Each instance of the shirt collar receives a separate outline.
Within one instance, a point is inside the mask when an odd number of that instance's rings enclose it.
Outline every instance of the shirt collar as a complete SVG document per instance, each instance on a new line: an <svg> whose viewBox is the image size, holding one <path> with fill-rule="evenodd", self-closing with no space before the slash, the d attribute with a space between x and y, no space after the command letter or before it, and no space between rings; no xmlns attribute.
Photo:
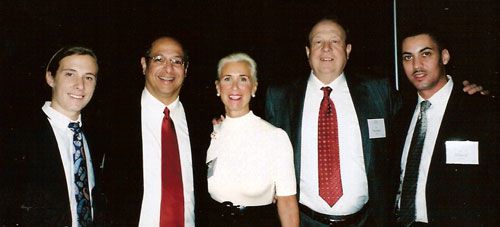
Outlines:
<svg viewBox="0 0 500 227"><path fill-rule="evenodd" d="M449 97L452 91L453 87L453 81L451 76L447 75L448 80L446 84L439 90L427 100L431 102L431 109L432 107L433 106L443 106L446 104ZM424 98L420 96L417 92L418 96L418 103L419 103L425 100Z"/></svg>
<svg viewBox="0 0 500 227"><path fill-rule="evenodd" d="M157 99L152 95L150 93L145 87L142 93L141 100L141 102L143 107L150 109L155 112L158 112L163 113L163 112L166 106L170 111L170 112L174 111L178 108L180 104L179 97L176 98L172 103L167 106Z"/></svg>
<svg viewBox="0 0 500 227"><path fill-rule="evenodd" d="M312 71L311 70L310 76L308 82L309 86L310 86L316 90L320 90L322 87L329 86L333 91L337 90L339 90L335 88L339 88L345 85L346 84L346 80L345 75L346 74L342 73L333 81L328 84L325 84L316 77Z"/></svg>
<svg viewBox="0 0 500 227"><path fill-rule="evenodd" d="M59 127L64 128L68 128L69 123L74 122L78 122L80 126L80 128L83 124L81 118L81 114L79 114L77 121L73 121L69 118L63 114L51 107L51 101L46 101L44 105L43 104L42 109L49 119L53 122Z"/></svg>
<svg viewBox="0 0 500 227"><path fill-rule="evenodd" d="M226 115L226 117L222 122L220 125L220 128L223 129L234 129L241 130L241 126L242 127L257 118L259 118L250 110L248 113L242 116L233 118Z"/></svg>
<svg viewBox="0 0 500 227"><path fill-rule="evenodd" d="M451 92L453 89L453 81L450 75L446 75L447 79L448 77L448 82L438 91L428 99L431 104L430 110L431 109L439 107L445 108L449 98L450 98ZM425 100L419 93L418 97L418 101L417 105L420 109L420 107L419 103Z"/></svg>

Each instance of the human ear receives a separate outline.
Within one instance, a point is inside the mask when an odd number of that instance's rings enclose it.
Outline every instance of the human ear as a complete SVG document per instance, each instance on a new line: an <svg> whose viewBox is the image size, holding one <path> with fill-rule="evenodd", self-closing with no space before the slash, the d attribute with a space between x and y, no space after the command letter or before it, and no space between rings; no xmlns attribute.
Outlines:
<svg viewBox="0 0 500 227"><path fill-rule="evenodd" d="M54 75L53 77L50 71L46 71L46 75L45 76L47 84L51 87L54 87L54 79L55 81Z"/></svg>
<svg viewBox="0 0 500 227"><path fill-rule="evenodd" d="M448 50L447 49L443 49L441 52L441 58L443 65L447 65L450 59L451 58Z"/></svg>
<svg viewBox="0 0 500 227"><path fill-rule="evenodd" d="M141 58L140 62L142 67L143 73L144 76L146 71L147 66L145 57L141 57Z"/></svg>

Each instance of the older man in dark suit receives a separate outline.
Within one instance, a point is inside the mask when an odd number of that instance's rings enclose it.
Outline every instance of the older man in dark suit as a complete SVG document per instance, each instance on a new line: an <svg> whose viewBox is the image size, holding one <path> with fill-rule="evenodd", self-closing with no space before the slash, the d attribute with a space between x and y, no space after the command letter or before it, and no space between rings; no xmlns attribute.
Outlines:
<svg viewBox="0 0 500 227"><path fill-rule="evenodd" d="M152 42L140 61L145 79L145 85L141 93L134 97L121 99L114 103L115 107L110 118L110 129L104 171L104 180L105 190L108 200L108 219L111 226L193 226L202 220L200 213L202 209L199 202L207 192L205 165L204 159L209 140L209 131L203 133L202 129L210 130L210 120L206 121L206 127L198 123L199 117L195 114L204 112L197 109L195 105L184 105L179 96L188 68L188 58L183 47L178 40L171 37L160 37Z"/></svg>
<svg viewBox="0 0 500 227"><path fill-rule="evenodd" d="M400 224L406 226L428 225L433 226L491 226L498 225L499 201L499 157L498 147L500 138L498 132L498 114L494 100L490 97L476 95L472 96L466 95L450 76L446 74L445 67L451 59L451 55L433 29L417 26L404 35L401 47L403 68L409 81L417 89L414 95L402 109L398 118L395 134L404 135L397 138L395 144L401 161L397 173L399 181L396 202L397 217Z"/></svg>
<svg viewBox="0 0 500 227"><path fill-rule="evenodd" d="M326 226L339 224L343 226L384 225L390 212L388 193L389 156L386 147L386 139L392 118L398 109L399 101L392 91L388 81L379 79L364 79L344 72L352 47L348 40L348 31L338 18L324 18L314 25L309 34L309 41L306 51L311 69L309 77L281 87L271 87L268 91L266 99L266 116L269 121L287 132L294 146L296 175L298 187L302 226Z"/></svg>
<svg viewBox="0 0 500 227"><path fill-rule="evenodd" d="M99 164L102 159L93 148L90 136L82 130L84 122L80 111L90 102L96 86L98 66L96 57L92 50L81 47L67 47L59 50L51 59L47 66L45 77L47 83L52 89L52 99L46 103L40 110L26 118L26 125L14 128L9 134L7 147L3 152L9 156L7 166L2 166L2 182L1 199L2 203L1 224L9 225L34 226L93 226L100 217L99 203L102 199L99 187Z"/></svg>

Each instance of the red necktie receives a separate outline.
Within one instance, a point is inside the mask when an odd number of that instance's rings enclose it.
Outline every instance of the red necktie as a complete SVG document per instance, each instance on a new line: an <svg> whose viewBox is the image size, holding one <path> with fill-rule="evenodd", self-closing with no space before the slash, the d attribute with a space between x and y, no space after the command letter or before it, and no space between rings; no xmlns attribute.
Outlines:
<svg viewBox="0 0 500 227"><path fill-rule="evenodd" d="M179 154L179 149L174 125L169 115L169 109L165 107L164 116L162 123L162 183L160 221L160 227L184 227L184 205L183 190L182 177Z"/></svg>
<svg viewBox="0 0 500 227"><path fill-rule="evenodd" d="M343 193L340 170L339 148L337 119L335 106L333 102L329 97L332 90L330 87L323 87L324 96L321 102L318 119L318 170L319 190L319 194L331 207L339 200Z"/></svg>

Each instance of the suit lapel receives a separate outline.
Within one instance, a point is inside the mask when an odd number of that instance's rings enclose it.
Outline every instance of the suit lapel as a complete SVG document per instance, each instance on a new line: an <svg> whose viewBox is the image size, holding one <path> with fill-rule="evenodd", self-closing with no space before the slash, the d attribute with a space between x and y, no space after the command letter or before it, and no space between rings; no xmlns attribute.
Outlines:
<svg viewBox="0 0 500 227"><path fill-rule="evenodd" d="M416 91L409 99L405 100L405 104L396 118L397 121L396 126L396 131L394 134L393 138L397 145L395 146L397 150L400 161L402 155L408 132L412 120L416 105L418 99L417 98Z"/></svg>
<svg viewBox="0 0 500 227"><path fill-rule="evenodd" d="M293 145L295 149L294 156L294 160L296 176L296 179L300 179L301 159L301 131L304 101L307 87L307 80L301 80L294 84L292 89L289 89L289 95L290 117L290 123L292 135Z"/></svg>
<svg viewBox="0 0 500 227"><path fill-rule="evenodd" d="M451 136L455 134L453 131L457 128L457 122L463 122L461 114L456 114L463 112L459 110L462 95L457 86L457 84L455 84L448 100L441 124L439 128L438 134L436 140L436 144L434 145L431 164L429 168L429 174L440 170L435 170L441 168L441 164L445 163L446 157L444 146L445 142Z"/></svg>
<svg viewBox="0 0 500 227"><path fill-rule="evenodd" d="M457 90L455 85L448 101L441 123L433 150L431 163L429 169L428 182L435 182L435 175L432 173L438 173L443 166L446 162L446 155L444 145L449 136L455 134L449 131L456 129L456 124L464 120L456 119L456 117L461 117L460 111L461 110L456 109L459 107L460 97L461 97ZM434 184L432 183L428 183L427 186Z"/></svg>
<svg viewBox="0 0 500 227"><path fill-rule="evenodd" d="M55 135L45 113L41 111L39 134L35 134L33 140L38 140L38 144L33 147L34 155L31 157L32 167L31 171L36 171L31 176L52 176L49 181L50 181L52 185L42 186L48 191L42 190L43 195L37 194L34 195L42 197L34 199L40 201L43 203L52 204L48 206L54 210L43 210L39 217L46 219L47 223L58 223L62 224L71 223L71 218L70 207L68 197L67 183L59 149ZM60 214L53 215L49 212L61 212ZM37 186L43 185L39 180ZM34 191L40 191L40 189L31 189ZM41 165L46 168L37 168ZM50 197L50 201L44 200ZM37 172L41 170L44 172Z"/></svg>
<svg viewBox="0 0 500 227"><path fill-rule="evenodd" d="M371 100L368 94L369 89L365 86L362 85L358 79L354 77L346 76L347 83L356 113L362 139L362 146L364 158L366 172L370 171L372 156L372 144L369 137L368 127L367 123L367 119L370 118L369 113L373 113L373 106L374 100Z"/></svg>
<svg viewBox="0 0 500 227"><path fill-rule="evenodd" d="M40 140L40 145L36 152L43 152L34 157L36 157L43 160L32 160L36 162L49 163L53 163L45 166L51 167L47 172L48 175L56 175L58 180L57 180L56 184L60 185L61 193L62 191L66 192L61 197L61 201L67 201L67 194L66 179L64 170L59 149L55 135L46 115L42 112L43 115L41 133L39 138ZM68 206L69 209L69 203Z"/></svg>

